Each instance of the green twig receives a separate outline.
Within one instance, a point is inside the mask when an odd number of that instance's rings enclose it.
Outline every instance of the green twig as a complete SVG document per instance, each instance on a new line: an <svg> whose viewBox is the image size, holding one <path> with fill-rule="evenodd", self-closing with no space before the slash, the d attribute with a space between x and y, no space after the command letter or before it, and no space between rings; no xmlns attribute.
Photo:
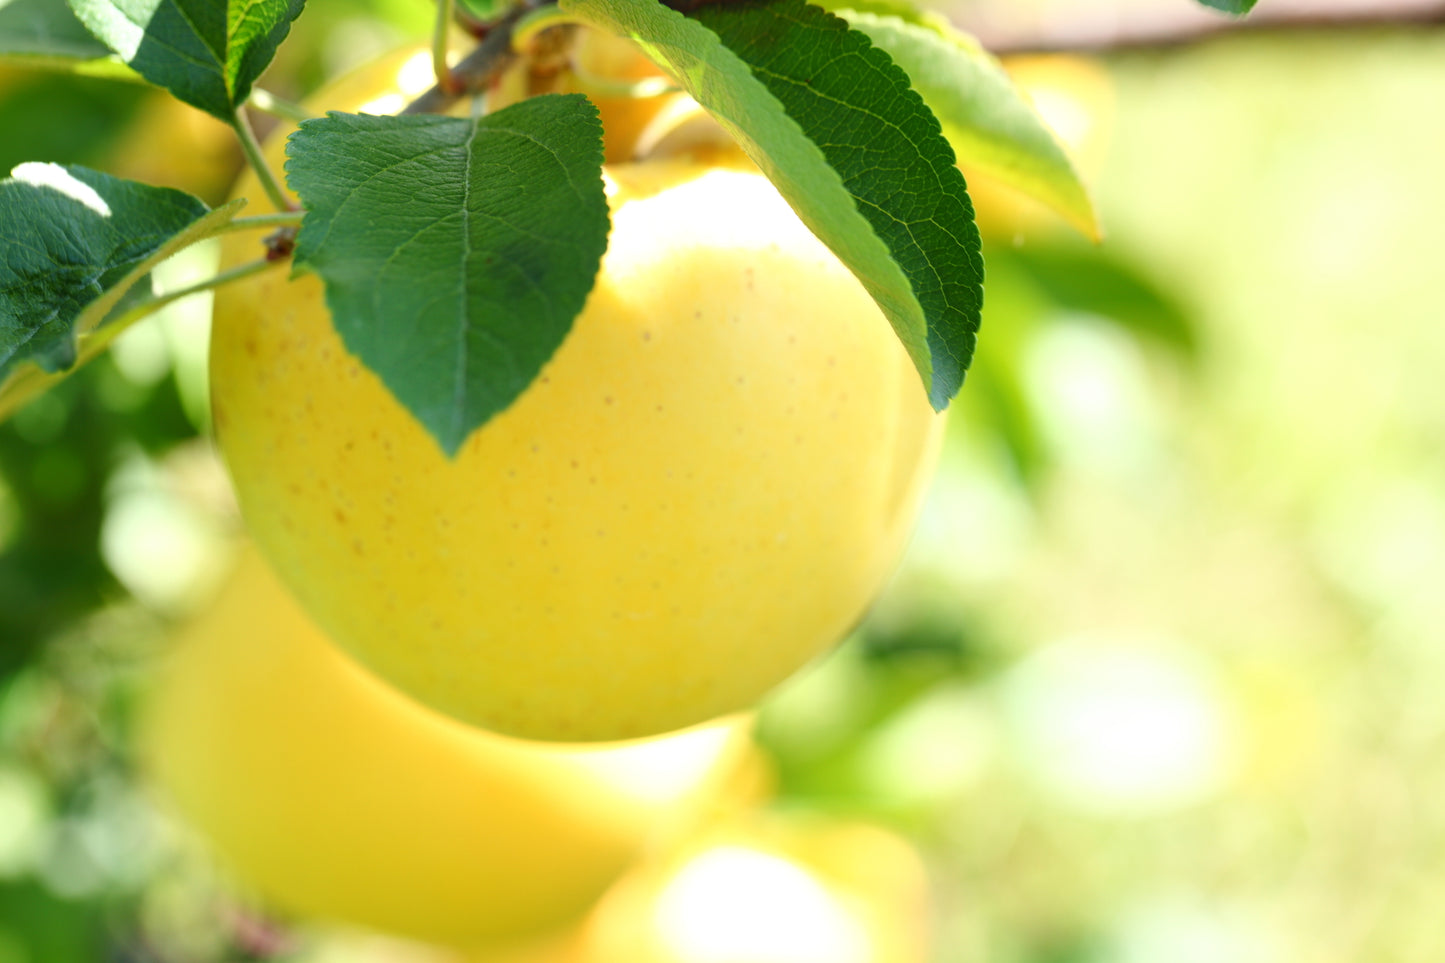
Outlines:
<svg viewBox="0 0 1445 963"><path fill-rule="evenodd" d="M546 4L529 10L518 20L512 30L511 42L513 53L526 54L536 37L545 30L557 26L575 26L586 22L562 10L554 4Z"/></svg>
<svg viewBox="0 0 1445 963"><path fill-rule="evenodd" d="M257 274L282 262L264 258L240 265L192 285L142 301L123 313L105 322L93 332L79 339L76 362L68 371L48 373L36 365L25 365L0 383L0 421L3 421L27 402L51 387L76 369L97 357L122 333L135 323L148 315L184 298Z"/></svg>
<svg viewBox="0 0 1445 963"><path fill-rule="evenodd" d="M106 324L104 329L126 326L177 301L259 273L281 262L265 258L261 258L226 270L194 284L144 300Z"/></svg>
<svg viewBox="0 0 1445 963"><path fill-rule="evenodd" d="M406 114L429 113L443 113L463 97L484 90L515 58L511 45L512 29L525 12L525 8L515 6L500 20L491 27L475 49L449 71L450 88L439 84L424 93L401 112Z"/></svg>
<svg viewBox="0 0 1445 963"><path fill-rule="evenodd" d="M454 0L436 0L437 9L431 48L433 67L438 87L449 92L456 92L457 83L452 77L450 68L447 62L448 42L454 14Z"/></svg>
<svg viewBox="0 0 1445 963"><path fill-rule="evenodd" d="M620 80L609 78L593 73L574 63L571 69L576 78L579 89L586 94L599 97L645 99L681 92L681 88L666 77L651 77L634 80Z"/></svg>
<svg viewBox="0 0 1445 963"><path fill-rule="evenodd" d="M258 87L253 87L247 103L265 113L298 123L311 119L315 116L300 105L279 97L272 93Z"/></svg>
<svg viewBox="0 0 1445 963"><path fill-rule="evenodd" d="M278 211L294 210L295 206L286 195L275 174L268 165L243 107L238 107L234 112L232 125L237 134L248 162L255 172L272 203Z"/></svg>
<svg viewBox="0 0 1445 963"><path fill-rule="evenodd" d="M225 229L229 231L276 227L285 227L300 224L306 213L297 209L283 212L234 218L227 224Z"/></svg>

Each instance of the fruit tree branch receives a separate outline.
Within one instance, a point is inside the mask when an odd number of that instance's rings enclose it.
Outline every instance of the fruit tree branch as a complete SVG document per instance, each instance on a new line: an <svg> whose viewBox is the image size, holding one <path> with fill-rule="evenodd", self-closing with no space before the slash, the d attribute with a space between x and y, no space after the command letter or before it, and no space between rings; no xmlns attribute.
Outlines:
<svg viewBox="0 0 1445 963"><path fill-rule="evenodd" d="M512 40L516 24L532 9L531 5L514 6L501 20L489 26L476 48L451 69L446 90L441 83L425 92L401 112L407 114L444 112L459 100L484 90L515 58Z"/></svg>
<svg viewBox="0 0 1445 963"><path fill-rule="evenodd" d="M1046 5L1030 16L1004 3L993 8L965 7L952 13L954 21L973 34L992 52L1003 54L1064 51L1097 51L1190 44L1214 36L1288 29L1322 29L1445 24L1445 0L1262 0L1249 16L1236 20L1182 0L1163 0L1150 4L1102 3Z"/></svg>

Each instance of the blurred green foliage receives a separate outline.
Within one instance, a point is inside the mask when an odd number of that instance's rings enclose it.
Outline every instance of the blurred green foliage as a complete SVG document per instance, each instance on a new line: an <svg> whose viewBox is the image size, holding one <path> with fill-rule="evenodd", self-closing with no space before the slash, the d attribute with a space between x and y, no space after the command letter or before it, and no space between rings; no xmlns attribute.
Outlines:
<svg viewBox="0 0 1445 963"><path fill-rule="evenodd" d="M0 111L0 130L7 132L0 140L0 170L8 171L24 161L42 159L65 164L77 163L98 166L104 163L107 150L132 120L149 92L139 85L92 78L34 72L28 72L0 66ZM73 122L55 123L56 117L74 118Z"/></svg>
<svg viewBox="0 0 1445 963"><path fill-rule="evenodd" d="M0 652L0 680L34 658L37 647L123 592L100 557L100 531L105 512L104 490L121 448L132 446L157 455L197 432L183 411L174 377L144 388L127 381L105 357L82 375L68 379L0 426L0 469L10 521L0 554Z"/></svg>

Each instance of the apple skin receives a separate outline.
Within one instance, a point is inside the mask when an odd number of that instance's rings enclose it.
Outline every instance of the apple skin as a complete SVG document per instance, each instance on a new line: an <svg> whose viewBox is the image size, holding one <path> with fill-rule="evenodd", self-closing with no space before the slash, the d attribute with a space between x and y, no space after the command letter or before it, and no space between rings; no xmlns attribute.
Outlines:
<svg viewBox="0 0 1445 963"><path fill-rule="evenodd" d="M210 363L215 430L252 536L328 634L378 674L425 703L466 722L521 737L563 741L618 740L672 731L751 706L781 681L840 640L862 616L900 556L934 463L942 427L902 346L861 284L804 226L761 174L692 157L609 167L613 228L601 273L572 331L538 378L508 409L477 430L452 460L343 345L331 324L319 278L274 271L217 291ZM346 108L375 95L354 79L312 105ZM223 268L255 258L256 239L233 234L224 241ZM261 211L269 209L253 180L237 189ZM279 135L269 145L273 164L281 157Z"/></svg>
<svg viewBox="0 0 1445 963"><path fill-rule="evenodd" d="M457 963L849 963L923 963L932 956L934 908L922 859L906 840L882 828L855 821L754 811L709 827L626 874L580 924L547 940L464 955Z"/></svg>
<svg viewBox="0 0 1445 963"><path fill-rule="evenodd" d="M273 909L314 920L348 923L439 944L469 948L544 935L574 922L647 850L689 832L743 787L753 757L746 718L627 746L581 748L523 742L467 727L419 705L367 673L329 643L254 551L247 551L215 604L185 629L158 672L142 706L137 744L143 769L162 797L201 833L232 874Z"/></svg>

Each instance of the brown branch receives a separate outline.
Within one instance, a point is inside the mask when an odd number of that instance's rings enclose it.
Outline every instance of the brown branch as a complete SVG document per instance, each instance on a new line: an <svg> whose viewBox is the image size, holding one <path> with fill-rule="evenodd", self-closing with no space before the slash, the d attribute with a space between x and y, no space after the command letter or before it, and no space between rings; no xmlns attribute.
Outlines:
<svg viewBox="0 0 1445 963"><path fill-rule="evenodd" d="M1445 24L1445 0L1262 0L1249 16L1236 19L1204 8L1189 0L1152 0L1150 4L1092 1L1084 5L1075 2L1048 4L1023 14L1009 4L965 7L954 12L954 20L978 38L988 50L1000 54L1066 51L1099 51L1181 45L1220 35L1288 29L1328 29Z"/></svg>
<svg viewBox="0 0 1445 963"><path fill-rule="evenodd" d="M517 22L532 9L531 4L513 7L501 20L489 26L476 48L452 68L445 90L440 84L425 92L403 110L402 114L441 113L463 98L481 92L514 61L516 56L512 49L512 38Z"/></svg>

